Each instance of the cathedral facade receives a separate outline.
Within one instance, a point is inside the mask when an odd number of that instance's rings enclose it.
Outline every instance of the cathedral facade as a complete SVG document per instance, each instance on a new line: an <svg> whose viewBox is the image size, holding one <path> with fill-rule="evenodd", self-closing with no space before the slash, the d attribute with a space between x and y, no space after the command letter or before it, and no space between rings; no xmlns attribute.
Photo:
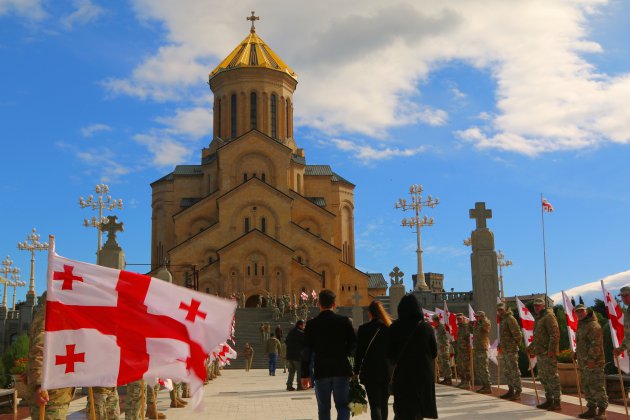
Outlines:
<svg viewBox="0 0 630 420"><path fill-rule="evenodd" d="M339 306L351 305L357 291L361 296L361 305L368 305L368 275L355 268L354 219L354 185L325 165L307 165L306 152L295 143L293 122L293 95L298 83L296 74L263 42L252 27L250 34L209 74L209 85L214 95L213 120L213 138L209 146L201 151L201 165L178 165L174 171L152 183L152 265L155 270L167 260L175 283L222 296L244 293L246 306L255 306L259 296L298 295L327 288L336 292Z"/></svg>

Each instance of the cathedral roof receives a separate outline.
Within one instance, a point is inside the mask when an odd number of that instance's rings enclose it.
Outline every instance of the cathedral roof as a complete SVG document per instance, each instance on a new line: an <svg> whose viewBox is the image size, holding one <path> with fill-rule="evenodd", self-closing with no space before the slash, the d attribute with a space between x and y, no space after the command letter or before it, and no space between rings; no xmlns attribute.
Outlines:
<svg viewBox="0 0 630 420"><path fill-rule="evenodd" d="M273 50L253 31L210 73L210 79L223 71L245 67L266 68L283 72L297 80L297 76L293 70L287 66Z"/></svg>
<svg viewBox="0 0 630 420"><path fill-rule="evenodd" d="M331 180L334 182L342 182L350 185L355 186L354 184L333 171L329 165L306 165L305 172L305 176L331 176Z"/></svg>
<svg viewBox="0 0 630 420"><path fill-rule="evenodd" d="M382 273L366 273L368 276L368 289L381 288L387 288L388 286L387 282L384 277Z"/></svg>

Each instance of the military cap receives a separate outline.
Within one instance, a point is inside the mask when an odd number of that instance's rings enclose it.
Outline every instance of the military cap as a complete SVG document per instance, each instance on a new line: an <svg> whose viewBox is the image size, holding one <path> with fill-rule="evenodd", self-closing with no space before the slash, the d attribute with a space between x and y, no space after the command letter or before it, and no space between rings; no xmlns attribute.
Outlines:
<svg viewBox="0 0 630 420"><path fill-rule="evenodd" d="M574 309L575 311L582 310L587 310L587 309L584 304L578 304Z"/></svg>
<svg viewBox="0 0 630 420"><path fill-rule="evenodd" d="M625 286L620 289L619 297L620 296L624 296L622 295L630 294L630 286Z"/></svg>
<svg viewBox="0 0 630 420"><path fill-rule="evenodd" d="M506 304L503 302L501 302L497 304L497 309L506 309Z"/></svg>
<svg viewBox="0 0 630 420"><path fill-rule="evenodd" d="M437 320L436 321L440 319L440 318L438 314L433 314L432 317L433 320Z"/></svg>
<svg viewBox="0 0 630 420"><path fill-rule="evenodd" d="M485 317L485 312L483 311L477 311L476 314L478 317L481 316Z"/></svg>
<svg viewBox="0 0 630 420"><path fill-rule="evenodd" d="M545 305L545 301L541 298L536 298L533 303L535 305Z"/></svg>

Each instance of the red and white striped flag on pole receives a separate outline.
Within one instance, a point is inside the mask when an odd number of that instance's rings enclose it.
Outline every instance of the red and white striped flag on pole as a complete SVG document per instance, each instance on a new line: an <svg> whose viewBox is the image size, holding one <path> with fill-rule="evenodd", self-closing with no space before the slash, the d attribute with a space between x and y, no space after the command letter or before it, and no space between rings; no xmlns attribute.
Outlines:
<svg viewBox="0 0 630 420"><path fill-rule="evenodd" d="M602 291L607 312L613 348L618 348L624 340L624 313L610 292L605 288L603 280L601 280ZM625 373L630 373L630 365L628 357L628 352L624 351L615 361L616 366L617 364L616 360L619 360L619 368Z"/></svg>
<svg viewBox="0 0 630 420"><path fill-rule="evenodd" d="M554 209L551 203L544 198L542 198L542 207L543 211L550 213L554 211Z"/></svg>
<svg viewBox="0 0 630 420"><path fill-rule="evenodd" d="M527 307L516 296L517 308L518 306L519 316L521 321L521 325L526 348L532 344L534 336L534 325L535 321L533 316ZM531 364L532 369L536 364L537 360L534 356L530 356Z"/></svg>
<svg viewBox="0 0 630 420"><path fill-rule="evenodd" d="M572 352L576 352L576 335L577 331L578 321L576 317L573 305L571 301L568 297L564 291L562 291L562 295L563 303L567 325L567 332L568 332L570 348Z"/></svg>
<svg viewBox="0 0 630 420"><path fill-rule="evenodd" d="M199 407L203 395L203 383L206 378L205 359L218 345L228 339L236 306L235 302L195 291L144 275L71 260L55 254L54 239L51 235L48 259L47 294L42 383L43 390L67 387L99 386L112 387L143 379L150 383L157 383L159 377L190 383L193 407Z"/></svg>

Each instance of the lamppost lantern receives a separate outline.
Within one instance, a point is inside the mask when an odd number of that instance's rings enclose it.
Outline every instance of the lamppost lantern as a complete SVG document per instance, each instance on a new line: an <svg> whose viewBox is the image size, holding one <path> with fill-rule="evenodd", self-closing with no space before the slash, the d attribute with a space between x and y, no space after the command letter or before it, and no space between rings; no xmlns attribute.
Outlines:
<svg viewBox="0 0 630 420"><path fill-rule="evenodd" d="M472 241L470 237L463 240L464 247L465 246L472 246Z"/></svg>
<svg viewBox="0 0 630 420"><path fill-rule="evenodd" d="M95 186L95 191L99 198L95 200L93 195L89 195L87 201L80 197L79 204L81 208L85 208L90 207L94 210L98 211L98 216L93 217L90 219L84 219L83 225L86 227L93 227L97 229L98 237L97 256L102 247L102 225L108 223L109 220L103 216L103 210L107 209L111 211L115 209L122 210L123 206L123 202L122 199L113 199L109 194L109 187L105 184L99 184Z"/></svg>
<svg viewBox="0 0 630 420"><path fill-rule="evenodd" d="M439 201L430 194L425 200L421 195L424 190L422 184L414 184L409 187L410 201L400 198L396 201L394 207L403 211L412 211L414 216L402 219L402 227L416 228L417 242L417 251L418 269L416 286L416 290L427 290L428 287L425 281L422 264L421 228L434 225L434 219L426 216L419 217L423 207L433 208L438 205Z"/></svg>
<svg viewBox="0 0 630 420"><path fill-rule="evenodd" d="M498 250L497 255L497 263L499 270L499 275L501 299L504 300L504 289L502 269L505 267L509 267L513 265L513 262L510 260L505 258L505 256L501 250Z"/></svg>
<svg viewBox="0 0 630 420"><path fill-rule="evenodd" d="M29 289L28 293L35 296L35 288L34 283L35 279L34 274L35 252L40 251L48 250L50 245L46 242L40 242L40 235L36 233L36 229L34 227L31 232L27 236L26 240L17 244L18 249L22 251L29 251L31 254L31 269L30 274Z"/></svg>
<svg viewBox="0 0 630 420"><path fill-rule="evenodd" d="M11 282L8 283L9 275L14 276L19 275L20 271L19 267L13 267L13 262L8 255L1 263L2 267L0 268L0 272L4 274L7 279L4 283L4 289L2 306L6 308L7 304L7 288Z"/></svg>

